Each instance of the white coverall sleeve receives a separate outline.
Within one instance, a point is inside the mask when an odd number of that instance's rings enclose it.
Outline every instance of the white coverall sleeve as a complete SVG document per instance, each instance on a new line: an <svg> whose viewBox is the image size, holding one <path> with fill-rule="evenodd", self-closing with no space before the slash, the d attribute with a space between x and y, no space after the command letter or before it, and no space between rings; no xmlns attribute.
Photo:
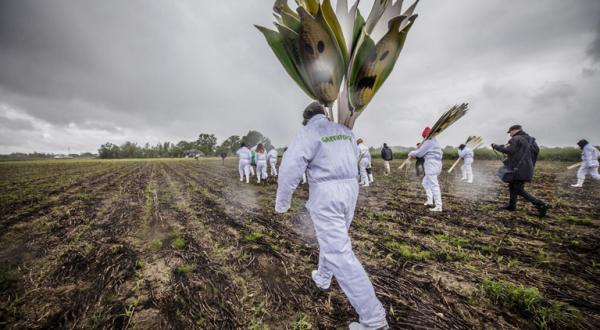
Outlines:
<svg viewBox="0 0 600 330"><path fill-rule="evenodd" d="M307 168L309 161L313 158L316 147L312 145L306 134L305 130L302 130L294 139L283 156L279 171L278 185L276 197L275 210L279 213L283 213L290 209L293 192L300 182Z"/></svg>
<svg viewBox="0 0 600 330"><path fill-rule="evenodd" d="M408 155L409 157L418 158L423 158L431 148L432 144L430 140L425 140L417 150L411 151Z"/></svg>

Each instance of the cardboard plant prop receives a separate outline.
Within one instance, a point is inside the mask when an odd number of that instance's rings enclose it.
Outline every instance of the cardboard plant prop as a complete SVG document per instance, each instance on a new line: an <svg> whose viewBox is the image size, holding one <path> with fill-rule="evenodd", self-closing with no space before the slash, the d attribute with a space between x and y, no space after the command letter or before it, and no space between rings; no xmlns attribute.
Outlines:
<svg viewBox="0 0 600 330"><path fill-rule="evenodd" d="M481 137L477 136L469 136L466 141L465 144L466 147L474 151L476 149L482 145L483 145L483 140ZM450 174L457 165L461 159L462 158L458 158L453 164L448 171Z"/></svg>
<svg viewBox="0 0 600 330"><path fill-rule="evenodd" d="M428 135L422 140L421 144L426 140L434 138L465 115L468 111L468 103L463 103L459 105L455 105L445 112L436 122L431 129ZM410 163L410 156L397 168L401 169L405 166Z"/></svg>
<svg viewBox="0 0 600 330"><path fill-rule="evenodd" d="M328 108L329 118L333 120L333 104L337 103L338 115L337 122L352 128L356 119L360 115L391 73L402 49L408 33L417 17L414 13L418 0L417 0L402 14L402 0L375 0L366 22L358 8L358 0L349 10L347 0L338 0L335 12L329 0L296 0L297 8L293 11L289 6L287 0L276 0L273 8L276 31L260 26L255 26L262 32L271 48L289 75L308 96Z"/></svg>

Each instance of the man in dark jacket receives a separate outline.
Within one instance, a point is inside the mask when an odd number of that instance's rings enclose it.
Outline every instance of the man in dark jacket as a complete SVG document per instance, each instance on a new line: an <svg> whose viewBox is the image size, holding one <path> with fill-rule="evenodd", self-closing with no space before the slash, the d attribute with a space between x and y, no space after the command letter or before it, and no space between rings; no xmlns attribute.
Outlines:
<svg viewBox="0 0 600 330"><path fill-rule="evenodd" d="M392 149L388 147L387 143L384 143L381 152L381 156L384 162L384 175L386 175L386 176L390 174L390 163L393 159L393 154Z"/></svg>
<svg viewBox="0 0 600 330"><path fill-rule="evenodd" d="M509 204L502 209L515 212L518 194L536 206L538 210L540 217L544 217L549 207L546 203L540 200L526 191L524 187L526 182L530 182L533 177L535 164L537 160L539 149L535 139L522 130L521 125L512 125L507 132L512 137L506 145L491 144L493 149L507 155L507 159L505 160L505 164L509 169L513 170L511 180L509 184L510 199Z"/></svg>

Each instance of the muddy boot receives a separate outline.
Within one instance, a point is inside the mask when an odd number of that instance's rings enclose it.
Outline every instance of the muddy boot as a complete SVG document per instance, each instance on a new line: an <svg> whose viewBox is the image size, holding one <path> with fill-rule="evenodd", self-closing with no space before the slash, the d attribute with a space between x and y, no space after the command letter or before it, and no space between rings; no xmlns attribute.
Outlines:
<svg viewBox="0 0 600 330"><path fill-rule="evenodd" d="M572 184L571 187L579 188L583 187L584 180L578 179L577 183L576 184Z"/></svg>
<svg viewBox="0 0 600 330"><path fill-rule="evenodd" d="M511 205L508 205L498 208L499 211L508 211L512 212L516 211L516 207Z"/></svg>

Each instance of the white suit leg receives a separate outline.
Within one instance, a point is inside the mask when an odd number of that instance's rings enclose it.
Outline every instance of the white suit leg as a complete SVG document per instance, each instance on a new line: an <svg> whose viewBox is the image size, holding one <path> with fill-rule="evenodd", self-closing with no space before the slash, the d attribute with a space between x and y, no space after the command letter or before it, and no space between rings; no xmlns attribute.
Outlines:
<svg viewBox="0 0 600 330"><path fill-rule="evenodd" d="M595 166L597 167L593 167L589 168L589 172L588 172L592 177L592 178L596 180L600 180L600 174L598 172L599 167Z"/></svg>
<svg viewBox="0 0 600 330"><path fill-rule="evenodd" d="M588 172L588 168L584 165L583 165L579 167L577 174L577 184L575 184L579 186L583 185L584 182Z"/></svg>
<svg viewBox="0 0 600 330"><path fill-rule="evenodd" d="M430 186L427 175L425 175L422 180L422 185L425 191L427 198L426 204L433 204L433 193L430 187Z"/></svg>
<svg viewBox="0 0 600 330"><path fill-rule="evenodd" d="M433 196L434 202L436 207L441 207L442 205L441 189L440 188L437 175L427 175L426 174L425 179Z"/></svg>
<svg viewBox="0 0 600 330"><path fill-rule="evenodd" d="M368 326L377 327L386 325L385 309L377 298L373 287L362 265L353 253L348 230L352 217L358 194L358 184L353 180L335 181L311 185L309 201L307 205L313 221L320 248L320 260L319 269L326 277L329 271L335 276L341 288L358 314L361 323Z"/></svg>
<svg viewBox="0 0 600 330"><path fill-rule="evenodd" d="M469 166L463 163L462 167L461 165L461 170L462 176L461 180L467 180L468 173L467 170L467 166Z"/></svg>
<svg viewBox="0 0 600 330"><path fill-rule="evenodd" d="M466 165L466 172L467 176L466 176L468 184L473 182L473 173L472 166L473 165L470 164Z"/></svg>
<svg viewBox="0 0 600 330"><path fill-rule="evenodd" d="M243 162L241 160L238 165L238 168L240 177L240 181L242 181L244 176L244 166L245 166Z"/></svg>
<svg viewBox="0 0 600 330"><path fill-rule="evenodd" d="M359 171L361 180L361 184L363 184L365 186L369 186L370 181L368 176L367 169L367 168L369 164L368 159L362 159L359 164Z"/></svg>

